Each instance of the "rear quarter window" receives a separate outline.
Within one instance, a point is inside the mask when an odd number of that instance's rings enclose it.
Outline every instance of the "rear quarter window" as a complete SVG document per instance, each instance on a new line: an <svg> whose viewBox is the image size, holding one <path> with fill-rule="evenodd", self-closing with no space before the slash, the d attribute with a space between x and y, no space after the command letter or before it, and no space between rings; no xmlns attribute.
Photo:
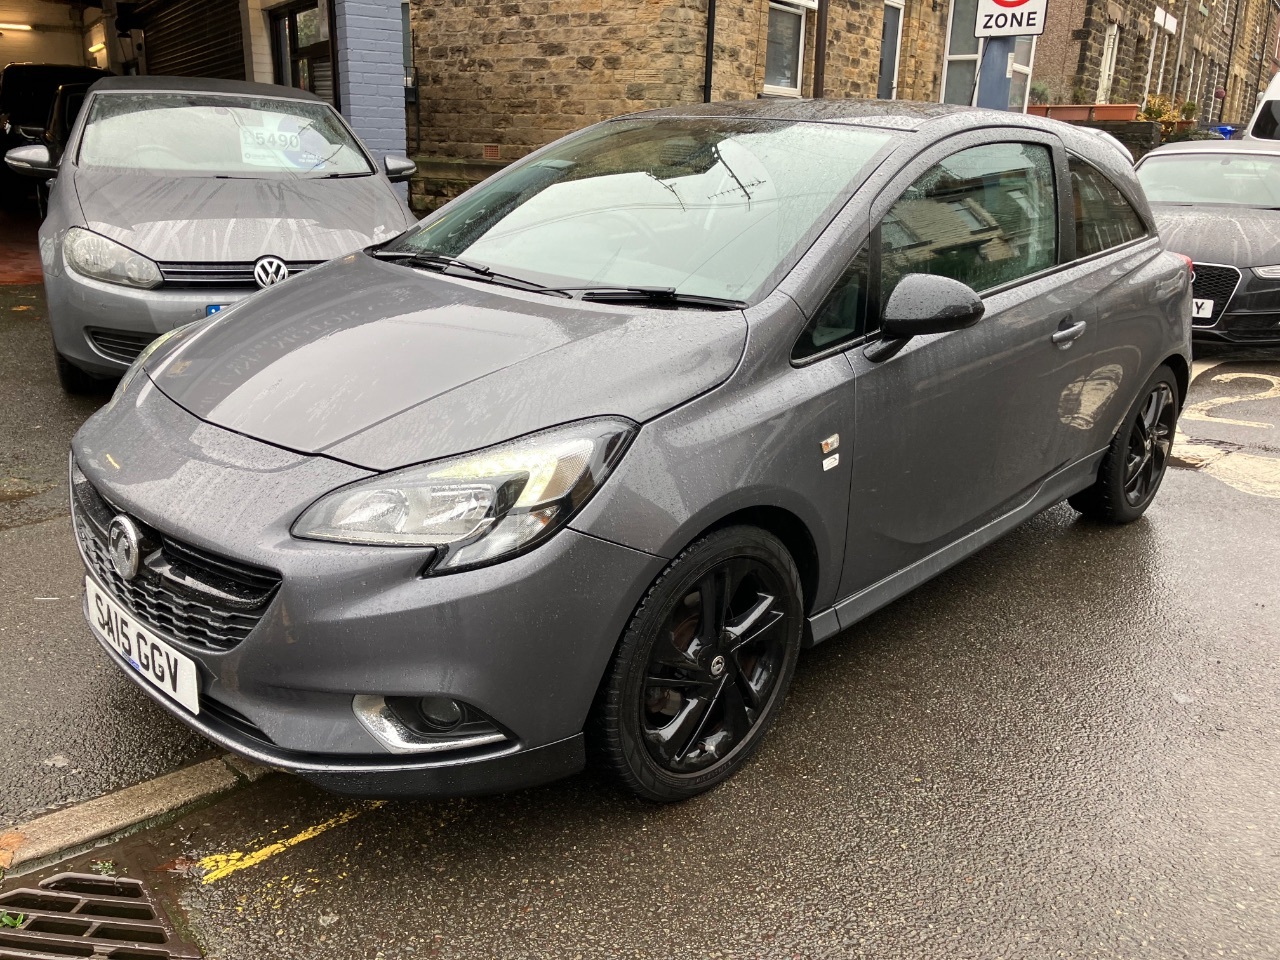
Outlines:
<svg viewBox="0 0 1280 960"><path fill-rule="evenodd" d="M1068 162L1074 198L1074 219L1077 257L1087 257L1147 236L1148 230L1141 217L1116 185L1103 173L1084 160L1072 156Z"/></svg>

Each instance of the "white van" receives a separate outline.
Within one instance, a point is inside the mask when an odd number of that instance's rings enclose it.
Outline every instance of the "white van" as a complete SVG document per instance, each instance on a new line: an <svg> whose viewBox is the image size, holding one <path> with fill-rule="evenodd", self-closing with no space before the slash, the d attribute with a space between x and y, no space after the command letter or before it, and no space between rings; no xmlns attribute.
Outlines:
<svg viewBox="0 0 1280 960"><path fill-rule="evenodd" d="M1280 140L1280 74L1277 74L1269 83L1245 132L1242 139Z"/></svg>

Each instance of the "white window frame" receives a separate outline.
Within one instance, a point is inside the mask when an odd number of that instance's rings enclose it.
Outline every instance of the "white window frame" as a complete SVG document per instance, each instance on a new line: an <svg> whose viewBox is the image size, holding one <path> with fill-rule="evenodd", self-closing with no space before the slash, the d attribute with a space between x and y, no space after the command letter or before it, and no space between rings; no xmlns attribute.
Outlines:
<svg viewBox="0 0 1280 960"><path fill-rule="evenodd" d="M768 10L777 9L787 13L800 15L801 20L800 25L797 58L797 86L793 88L763 83L763 92L769 96L802 97L806 71L806 41L809 24L808 11L816 11L818 7L818 0L770 0ZM767 66L767 20L766 23L766 55L765 62Z"/></svg>
<svg viewBox="0 0 1280 960"><path fill-rule="evenodd" d="M1102 61L1100 66L1099 83L1095 98L1095 102L1100 104L1109 103L1112 90L1114 86L1115 73L1120 39L1119 35L1120 31L1119 24L1114 22L1109 22L1104 33L1104 43Z"/></svg>
<svg viewBox="0 0 1280 960"><path fill-rule="evenodd" d="M898 91L900 67L900 61L905 23L905 0L884 0L884 6L897 8L899 12L899 17L897 35L897 48L894 55L893 72L890 95L889 99L894 100L898 99Z"/></svg>

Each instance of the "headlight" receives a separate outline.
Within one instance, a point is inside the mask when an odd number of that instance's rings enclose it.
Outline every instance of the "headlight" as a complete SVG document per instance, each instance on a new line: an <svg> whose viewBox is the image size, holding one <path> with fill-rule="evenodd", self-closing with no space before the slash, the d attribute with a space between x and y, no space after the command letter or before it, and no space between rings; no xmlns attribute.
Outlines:
<svg viewBox="0 0 1280 960"><path fill-rule="evenodd" d="M119 382L112 398L112 403L125 393L132 381L143 368L152 355L162 346L177 336L192 333L195 323L176 327L165 333L160 335L143 349L130 365Z"/></svg>
<svg viewBox="0 0 1280 960"><path fill-rule="evenodd" d="M631 422L618 419L596 419L549 430L474 453L389 473L344 487L321 498L301 515L291 530L296 537L358 544L436 547L442 555L432 570L451 571L490 563L529 548L558 530L599 486L622 455L636 428Z"/></svg>
<svg viewBox="0 0 1280 960"><path fill-rule="evenodd" d="M67 233L63 243L64 256L68 264L78 273L107 282L147 289L156 287L163 280L159 269L153 261L108 238L81 228L73 227Z"/></svg>
<svg viewBox="0 0 1280 960"><path fill-rule="evenodd" d="M1271 265L1252 268L1254 273L1261 278L1275 280L1280 279L1280 265Z"/></svg>

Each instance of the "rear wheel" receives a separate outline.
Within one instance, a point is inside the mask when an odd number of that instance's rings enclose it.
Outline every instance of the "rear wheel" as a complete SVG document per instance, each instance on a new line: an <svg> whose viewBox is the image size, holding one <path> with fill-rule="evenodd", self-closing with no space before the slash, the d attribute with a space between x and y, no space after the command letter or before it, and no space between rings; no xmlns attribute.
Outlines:
<svg viewBox="0 0 1280 960"><path fill-rule="evenodd" d="M800 648L803 606L799 574L783 543L760 529L738 526L717 531L697 541L676 558L653 585L630 622L604 680L588 730L592 748L600 762L630 790L644 799L667 802L689 798L721 783L745 763L772 724L791 679Z"/></svg>
<svg viewBox="0 0 1280 960"><path fill-rule="evenodd" d="M1069 498L1070 505L1084 515L1106 522L1118 524L1129 523L1141 517L1153 500L1164 476L1173 446L1179 407L1178 387L1173 371L1161 365L1140 393L1138 399L1113 439L1100 466L1097 479L1091 487Z"/></svg>
<svg viewBox="0 0 1280 960"><path fill-rule="evenodd" d="M79 396L96 393L102 390L102 382L73 364L63 356L55 351L55 363L59 382L62 388L66 393Z"/></svg>

